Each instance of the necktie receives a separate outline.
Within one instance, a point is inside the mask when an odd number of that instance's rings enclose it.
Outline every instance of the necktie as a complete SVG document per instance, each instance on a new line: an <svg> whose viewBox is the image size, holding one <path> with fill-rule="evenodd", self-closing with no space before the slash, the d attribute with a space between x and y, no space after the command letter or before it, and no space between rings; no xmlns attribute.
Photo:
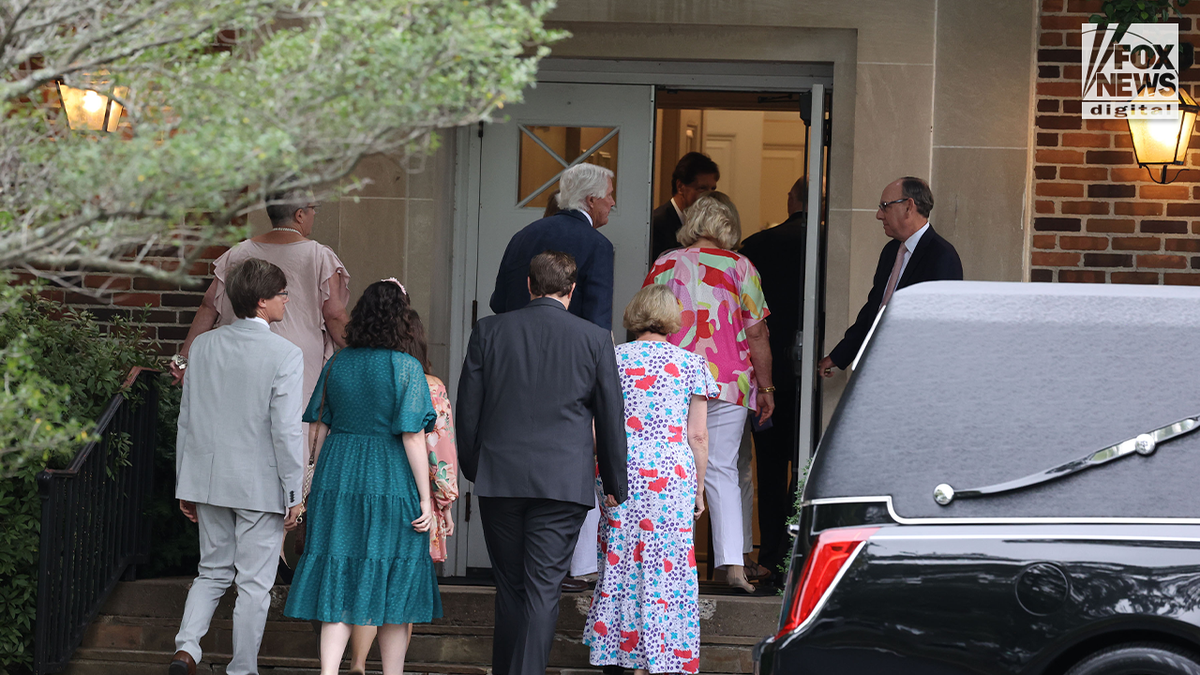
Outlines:
<svg viewBox="0 0 1200 675"><path fill-rule="evenodd" d="M901 243L897 251L896 257L881 303L881 307L888 303L895 290L898 283L902 268L905 254L907 251L905 244Z"/></svg>

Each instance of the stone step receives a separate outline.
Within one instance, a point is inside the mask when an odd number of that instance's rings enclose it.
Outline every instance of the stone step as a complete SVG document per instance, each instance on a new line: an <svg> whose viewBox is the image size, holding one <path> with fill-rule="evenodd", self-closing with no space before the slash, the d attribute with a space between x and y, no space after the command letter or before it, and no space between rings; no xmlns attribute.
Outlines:
<svg viewBox="0 0 1200 675"><path fill-rule="evenodd" d="M781 602L779 596L749 597L718 595L701 595L699 601L702 639L734 636L760 638L776 632ZM155 617L178 621L182 614L191 578L171 578L119 583L101 611L101 615L132 617ZM490 629L494 622L494 589L489 587L445 584L440 587L444 616L425 627L476 627ZM581 632L590 602L591 591L563 594L557 630L567 632ZM272 590L271 603L268 620L273 621L294 622L282 614L289 586L275 586ZM231 588L219 605L213 619L224 620L231 619L235 593Z"/></svg>
<svg viewBox="0 0 1200 675"><path fill-rule="evenodd" d="M174 650L174 640L191 579L175 578L120 583L88 630L67 672L76 675L139 675L153 671L160 675ZM485 675L491 660L494 588L448 584L441 587L444 617L429 624L415 624L405 672L472 675ZM780 597L701 596L699 606L701 622L701 673L752 673L750 649L759 639L775 631L780 605ZM265 674L284 675L317 673L318 639L312 623L283 617L288 586L276 586L272 591L271 606L259 658ZM563 675L594 672L581 639L591 593L564 594L554 643L550 656L550 669ZM223 675L231 647L232 611L235 594L232 590L222 599L202 647L206 652L198 675ZM378 659L377 646L370 658Z"/></svg>
<svg viewBox="0 0 1200 675"><path fill-rule="evenodd" d="M80 649L62 675L163 675L171 653L150 651ZM266 657L259 657L261 675L319 675L319 663L314 659ZM405 667L406 675L489 675L490 668L476 665L449 663L422 663L409 660ZM224 675L227 656L222 656L211 662L207 657L197 664L197 675ZM547 668L548 675L600 675L600 669ZM367 675L382 675L378 661L367 660Z"/></svg>

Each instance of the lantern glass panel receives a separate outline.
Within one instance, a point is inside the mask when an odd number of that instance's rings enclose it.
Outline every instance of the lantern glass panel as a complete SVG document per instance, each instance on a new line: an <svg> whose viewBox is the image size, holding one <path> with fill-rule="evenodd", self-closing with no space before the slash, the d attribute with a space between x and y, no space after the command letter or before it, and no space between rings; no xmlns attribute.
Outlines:
<svg viewBox="0 0 1200 675"><path fill-rule="evenodd" d="M1191 130L1196 120L1197 105L1187 91L1179 90L1179 115L1175 118L1165 118L1141 116L1135 112L1127 119L1137 162L1141 165L1166 165L1185 161L1191 134ZM1139 103L1159 103L1163 100L1147 96L1143 93L1134 102Z"/></svg>
<svg viewBox="0 0 1200 675"><path fill-rule="evenodd" d="M83 89L60 84L58 88L62 102L70 127L77 130L97 130L116 131L123 111L123 106L104 95L89 89ZM127 96L128 87L114 87L114 94L119 97ZM104 124L106 111L108 115L108 125Z"/></svg>

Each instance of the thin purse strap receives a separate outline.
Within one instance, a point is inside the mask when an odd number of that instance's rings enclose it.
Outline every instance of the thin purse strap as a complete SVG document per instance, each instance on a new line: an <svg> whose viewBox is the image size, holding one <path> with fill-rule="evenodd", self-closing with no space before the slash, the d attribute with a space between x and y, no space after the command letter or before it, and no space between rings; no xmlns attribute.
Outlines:
<svg viewBox="0 0 1200 675"><path fill-rule="evenodd" d="M332 370L332 364L341 350L332 356L326 368L325 378L323 383L316 424L323 424L323 411L328 383ZM309 461L308 463L309 467L314 467L319 450L317 446L317 433L313 433L312 436Z"/></svg>

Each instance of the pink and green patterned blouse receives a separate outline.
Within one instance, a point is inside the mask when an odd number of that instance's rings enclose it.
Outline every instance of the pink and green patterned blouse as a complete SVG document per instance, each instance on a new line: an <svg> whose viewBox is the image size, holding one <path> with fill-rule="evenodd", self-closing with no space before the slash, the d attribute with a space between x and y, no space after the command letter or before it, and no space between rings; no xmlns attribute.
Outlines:
<svg viewBox="0 0 1200 675"><path fill-rule="evenodd" d="M682 304L682 326L680 332L668 337L671 343L705 357L720 391L718 399L753 409L757 408L757 385L751 364L746 328L764 320L769 313L762 290L759 274L749 259L735 252L714 248L683 248L666 252L656 260L643 285L665 284Z"/></svg>

